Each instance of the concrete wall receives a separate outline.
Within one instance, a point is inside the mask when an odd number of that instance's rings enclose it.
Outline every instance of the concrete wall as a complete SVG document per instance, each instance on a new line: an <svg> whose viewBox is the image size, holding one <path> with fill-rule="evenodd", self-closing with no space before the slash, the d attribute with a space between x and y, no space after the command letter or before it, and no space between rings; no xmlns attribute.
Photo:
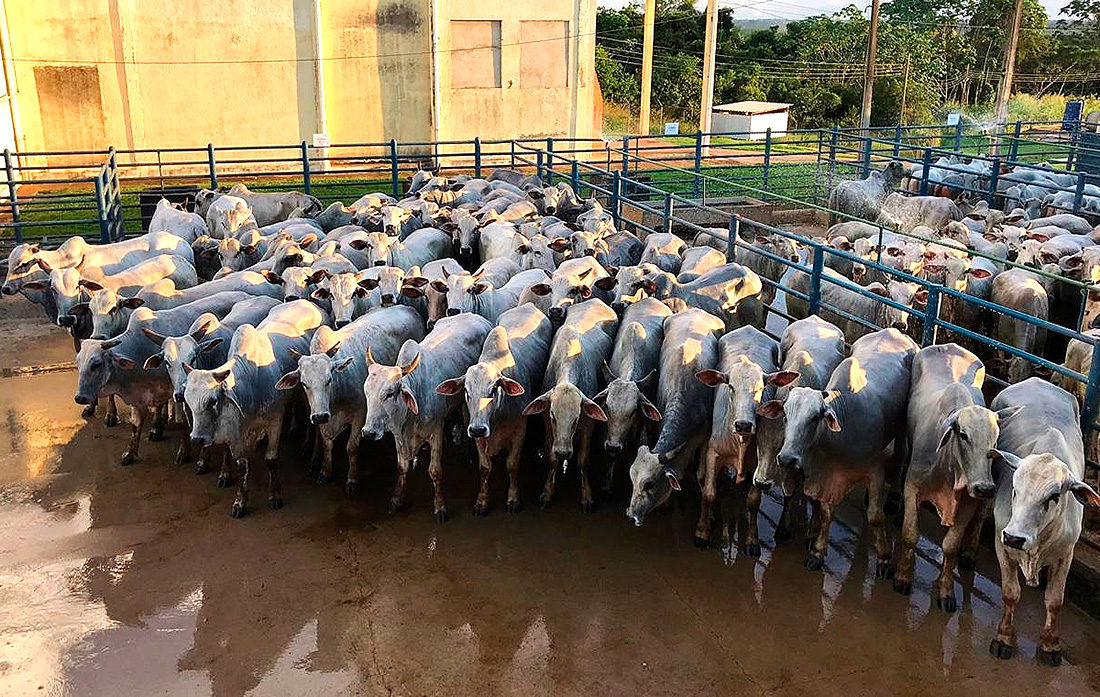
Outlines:
<svg viewBox="0 0 1100 697"><path fill-rule="evenodd" d="M314 70L314 0L4 0L21 126L21 150L164 147L215 144L287 144L309 139L318 130L317 87ZM540 4L477 3L440 0L441 138L592 134L595 0L553 0ZM430 12L428 0L322 0L321 9L326 127L332 143L431 140L433 135ZM451 89L451 64L462 59L451 53L451 19L491 19L500 21L500 87ZM521 85L520 36L543 38L555 22L568 22L570 36L556 42L557 54L540 40L526 57L524 84L552 77L553 88ZM540 72L531 67L555 55L570 62ZM540 23L520 26L523 19Z"/></svg>

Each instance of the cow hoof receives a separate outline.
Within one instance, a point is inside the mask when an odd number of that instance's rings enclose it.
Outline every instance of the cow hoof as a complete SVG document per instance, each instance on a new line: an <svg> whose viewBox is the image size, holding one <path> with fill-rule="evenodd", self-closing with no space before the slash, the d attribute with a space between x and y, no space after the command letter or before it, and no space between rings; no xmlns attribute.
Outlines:
<svg viewBox="0 0 1100 697"><path fill-rule="evenodd" d="M345 485L345 491L347 495L352 495L356 494L357 490L357 482L353 481L348 481Z"/></svg>
<svg viewBox="0 0 1100 697"><path fill-rule="evenodd" d="M163 431L158 429L153 429L149 431L148 438L150 442L160 442L163 438Z"/></svg>
<svg viewBox="0 0 1100 697"><path fill-rule="evenodd" d="M473 516L482 518L487 517L488 513L488 507L480 505L475 505L473 512Z"/></svg>
<svg viewBox="0 0 1100 697"><path fill-rule="evenodd" d="M96 410L96 404L92 404L85 407L81 412L81 416L84 418L89 418L94 417Z"/></svg>
<svg viewBox="0 0 1100 697"><path fill-rule="evenodd" d="M136 458L134 454L128 451L123 454L120 460L119 464L122 466L129 466L135 463Z"/></svg>
<svg viewBox="0 0 1100 697"><path fill-rule="evenodd" d="M321 486L326 485L330 483L331 479L330 475L322 473L317 476L315 480L315 484Z"/></svg>
<svg viewBox="0 0 1100 697"><path fill-rule="evenodd" d="M805 541L805 548L807 552L812 552L814 548L815 541L813 537L808 537Z"/></svg>
<svg viewBox="0 0 1100 697"><path fill-rule="evenodd" d="M911 581L895 577L893 581L893 588L895 592L904 596L909 596L912 591L912 586Z"/></svg>
<svg viewBox="0 0 1100 697"><path fill-rule="evenodd" d="M996 658L1004 660L1011 658L1014 652L1014 646L1008 645L997 639L991 641L989 648L990 655Z"/></svg>
<svg viewBox="0 0 1100 697"><path fill-rule="evenodd" d="M204 475L210 472L208 462L200 459L196 463L194 471L196 475Z"/></svg>
<svg viewBox="0 0 1100 697"><path fill-rule="evenodd" d="M971 572L976 569L976 561L974 557L968 554L960 554L957 564L959 570Z"/></svg>
<svg viewBox="0 0 1100 697"><path fill-rule="evenodd" d="M399 512L403 507L403 503L399 500L391 500L388 506L388 513L393 514Z"/></svg>
<svg viewBox="0 0 1100 697"><path fill-rule="evenodd" d="M595 503L591 500L586 501L582 502L581 507L583 512L587 514L593 513L595 510Z"/></svg>
<svg viewBox="0 0 1100 697"><path fill-rule="evenodd" d="M609 489L605 489L599 491L597 495L597 500L602 503L607 503L611 501L613 497L612 491Z"/></svg>
<svg viewBox="0 0 1100 697"><path fill-rule="evenodd" d="M174 465L180 465L185 464L190 458L190 454L185 451L181 449L178 450L174 459Z"/></svg>
<svg viewBox="0 0 1100 697"><path fill-rule="evenodd" d="M220 475L218 479L217 484L218 488L227 488L231 487L233 483L232 478L227 475Z"/></svg>
<svg viewBox="0 0 1100 697"><path fill-rule="evenodd" d="M807 570L814 571L820 571L824 566L824 557L812 552L806 558L804 565Z"/></svg>
<svg viewBox="0 0 1100 697"><path fill-rule="evenodd" d="M759 558L761 555L761 547L759 543L746 543L744 549L745 556L749 558Z"/></svg>
<svg viewBox="0 0 1100 697"><path fill-rule="evenodd" d="M442 524L448 521L448 513L445 508L441 508L441 509L435 512L435 520L438 524Z"/></svg>
<svg viewBox="0 0 1100 697"><path fill-rule="evenodd" d="M895 565L890 561L878 560L876 566L876 578L880 580L891 579L894 577L895 571Z"/></svg>
<svg viewBox="0 0 1100 697"><path fill-rule="evenodd" d="M782 527L777 527L774 533L774 541L779 544L789 543L793 539L792 533L788 528L780 526Z"/></svg>
<svg viewBox="0 0 1100 697"><path fill-rule="evenodd" d="M540 504L540 509L545 511L549 509L551 505L551 500L547 497L540 497L539 506Z"/></svg>
<svg viewBox="0 0 1100 697"><path fill-rule="evenodd" d="M1062 663L1062 652L1057 649L1051 651L1047 651L1041 648L1037 650L1037 656L1042 663L1051 667L1059 667Z"/></svg>
<svg viewBox="0 0 1100 697"><path fill-rule="evenodd" d="M270 510L280 510L283 506L283 501L280 496L274 495L269 497L268 502Z"/></svg>
<svg viewBox="0 0 1100 697"><path fill-rule="evenodd" d="M693 543L696 549L707 549L709 546L709 538L696 534L693 538Z"/></svg>
<svg viewBox="0 0 1100 697"><path fill-rule="evenodd" d="M958 608L957 600L953 594L940 597L937 597L936 602L938 608L947 613L954 613Z"/></svg>
<svg viewBox="0 0 1100 697"><path fill-rule="evenodd" d="M522 509L522 504L518 501L509 501L506 505L506 512L510 514L518 514Z"/></svg>
<svg viewBox="0 0 1100 697"><path fill-rule="evenodd" d="M117 426L121 422L116 414L109 414L105 417L104 422L107 427L113 427Z"/></svg>
<svg viewBox="0 0 1100 697"><path fill-rule="evenodd" d="M246 506L242 504L235 502L232 506L230 514L232 518L238 519L244 517L247 511Z"/></svg>

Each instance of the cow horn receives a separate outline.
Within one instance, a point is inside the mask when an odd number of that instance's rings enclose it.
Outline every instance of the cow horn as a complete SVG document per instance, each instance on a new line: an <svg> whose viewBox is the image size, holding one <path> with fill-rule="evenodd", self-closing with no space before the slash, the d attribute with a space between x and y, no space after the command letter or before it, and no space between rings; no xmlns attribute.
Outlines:
<svg viewBox="0 0 1100 697"><path fill-rule="evenodd" d="M403 377L410 374L417 368L420 363L422 355L419 351L410 363L401 367L401 373Z"/></svg>
<svg viewBox="0 0 1100 697"><path fill-rule="evenodd" d="M328 357L331 358L335 357L341 345L341 341L337 341L325 352Z"/></svg>
<svg viewBox="0 0 1100 697"><path fill-rule="evenodd" d="M367 365L371 365L377 363L377 362L373 356L372 352L369 346L366 351L366 359Z"/></svg>

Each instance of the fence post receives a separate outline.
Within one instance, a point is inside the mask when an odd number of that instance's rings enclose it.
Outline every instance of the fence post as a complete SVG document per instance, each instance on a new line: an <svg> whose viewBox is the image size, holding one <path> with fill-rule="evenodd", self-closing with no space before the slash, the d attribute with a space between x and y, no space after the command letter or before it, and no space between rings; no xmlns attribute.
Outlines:
<svg viewBox="0 0 1100 697"><path fill-rule="evenodd" d="M923 152L922 161L922 173L920 185L920 195L924 196L928 194L928 182L929 172L931 165L931 148L925 147Z"/></svg>
<svg viewBox="0 0 1100 697"><path fill-rule="evenodd" d="M118 241L123 239L125 233L121 189L118 173L116 149L112 145L109 149L108 165L109 167L110 185L109 189L112 195L111 212L112 210L111 232L113 240Z"/></svg>
<svg viewBox="0 0 1100 697"><path fill-rule="evenodd" d="M1073 206L1073 212L1075 213L1079 212L1081 205L1083 201L1084 189L1086 182L1086 176L1084 172L1079 172L1075 191Z"/></svg>
<svg viewBox="0 0 1100 697"><path fill-rule="evenodd" d="M772 129L769 127L766 131L764 154L762 182L762 189L767 193L769 186L769 176L771 155L772 143Z"/></svg>
<svg viewBox="0 0 1100 697"><path fill-rule="evenodd" d="M928 294L923 321L923 331L922 346L927 346L936 343L936 337L938 324L940 297L940 289L938 285L929 285L927 288Z"/></svg>
<svg viewBox="0 0 1100 697"><path fill-rule="evenodd" d="M543 176L543 171L544 167L543 162L544 151L540 149L536 151L536 173L537 177L541 180Z"/></svg>
<svg viewBox="0 0 1100 697"><path fill-rule="evenodd" d="M1014 129L1014 133L1012 142L1010 146L1010 153L1009 157L1011 162L1016 162L1018 158L1018 149L1022 128L1022 123L1019 119L1015 124Z"/></svg>
<svg viewBox="0 0 1100 697"><path fill-rule="evenodd" d="M510 168L515 170L515 161L516 157L515 152L515 141L513 138L510 142Z"/></svg>
<svg viewBox="0 0 1100 697"><path fill-rule="evenodd" d="M963 130L963 123L960 115L960 119L955 123L954 144L954 150L957 152L961 150Z"/></svg>
<svg viewBox="0 0 1100 697"><path fill-rule="evenodd" d="M9 149L4 149L4 161L8 188L9 202L14 230L16 243L22 243L23 239L22 228L19 207L17 200L17 189L14 176L11 153Z"/></svg>
<svg viewBox="0 0 1100 697"><path fill-rule="evenodd" d="M218 181L215 158L215 149L212 143L207 143L207 155L209 174L210 188L216 190L218 187Z"/></svg>
<svg viewBox="0 0 1100 697"><path fill-rule="evenodd" d="M811 284L808 302L809 314L819 314L821 302L821 285L824 263L824 257L823 244L814 242L811 246L813 251L811 279ZM732 241L730 241L727 246L732 248Z"/></svg>
<svg viewBox="0 0 1100 697"><path fill-rule="evenodd" d="M475 177L480 179L482 175L482 150L480 137L474 137L474 155Z"/></svg>
<svg viewBox="0 0 1100 697"><path fill-rule="evenodd" d="M391 139L389 144L390 154L391 184L391 193L394 198L400 198L399 175L398 153L396 139Z"/></svg>
<svg viewBox="0 0 1100 697"><path fill-rule="evenodd" d="M993 158L992 167L990 175L990 181L989 190L987 196L987 202L991 208L994 204L994 201L997 191L1001 164L1000 157Z"/></svg>
<svg viewBox="0 0 1100 697"><path fill-rule="evenodd" d="M575 159L571 165L571 187L573 188L574 192L580 195L579 188L579 167L578 163Z"/></svg>
<svg viewBox="0 0 1100 697"><path fill-rule="evenodd" d="M621 185L621 174L617 171L613 173L610 205L613 219L617 229L620 224L620 207Z"/></svg>
<svg viewBox="0 0 1100 697"><path fill-rule="evenodd" d="M735 255L735 246L739 237L741 223L741 219L738 214L731 215L728 227L727 250L727 262L733 263Z"/></svg>
<svg viewBox="0 0 1100 697"><path fill-rule="evenodd" d="M834 125L832 129L830 140L829 156L828 179L828 191L831 191L833 187L836 169L836 162L839 132L838 126Z"/></svg>
<svg viewBox="0 0 1100 697"><path fill-rule="evenodd" d="M694 173L693 182L693 199L698 199L700 196L700 181L702 150L702 133L698 131L695 135L694 161L693 168Z"/></svg>
<svg viewBox="0 0 1100 697"><path fill-rule="evenodd" d="M666 192L664 196L664 208L663 212L664 220L664 232L671 234L673 229L672 217L673 215L673 200L671 194Z"/></svg>
<svg viewBox="0 0 1100 697"><path fill-rule="evenodd" d="M105 165L97 174L94 181L97 207L97 214L100 231L100 238L102 243L106 243L110 242L105 201L105 184L104 180L107 169Z"/></svg>
<svg viewBox="0 0 1100 697"><path fill-rule="evenodd" d="M1098 401L1100 401L1100 341L1092 348L1092 364L1089 372L1081 418L1082 431L1087 434L1091 431L1091 426L1097 416L1098 410Z"/></svg>
<svg viewBox="0 0 1100 697"><path fill-rule="evenodd" d="M1078 131L1073 131L1070 136L1070 144L1067 156L1065 168L1067 171L1072 169L1075 161L1079 143Z"/></svg>
<svg viewBox="0 0 1100 697"><path fill-rule="evenodd" d="M870 169L871 163L873 142L871 136L865 136L861 161L862 159L862 177L866 178L870 173Z"/></svg>
<svg viewBox="0 0 1100 697"><path fill-rule="evenodd" d="M553 186L553 182L554 172L553 168L554 152L554 141L553 137L548 137L546 143L547 148L546 163L546 176L547 174L546 182L547 186Z"/></svg>
<svg viewBox="0 0 1100 697"><path fill-rule="evenodd" d="M302 157L303 177L304 194L311 195L311 166L308 155L308 149L307 142L303 140L300 145Z"/></svg>

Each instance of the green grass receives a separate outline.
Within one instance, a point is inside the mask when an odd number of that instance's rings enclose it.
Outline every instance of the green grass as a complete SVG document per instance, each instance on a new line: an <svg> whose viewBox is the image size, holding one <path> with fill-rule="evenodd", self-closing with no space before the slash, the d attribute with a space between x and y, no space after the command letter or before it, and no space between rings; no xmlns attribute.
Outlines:
<svg viewBox="0 0 1100 697"><path fill-rule="evenodd" d="M782 138L773 138L771 147L772 153L809 153L816 154L818 139L816 135L810 137L793 137L789 140ZM717 147L726 147L739 148L757 152L762 156L764 152L765 144L764 140L750 140L716 136L711 138L710 145ZM696 137L678 136L660 138L671 145L687 146L694 147Z"/></svg>

